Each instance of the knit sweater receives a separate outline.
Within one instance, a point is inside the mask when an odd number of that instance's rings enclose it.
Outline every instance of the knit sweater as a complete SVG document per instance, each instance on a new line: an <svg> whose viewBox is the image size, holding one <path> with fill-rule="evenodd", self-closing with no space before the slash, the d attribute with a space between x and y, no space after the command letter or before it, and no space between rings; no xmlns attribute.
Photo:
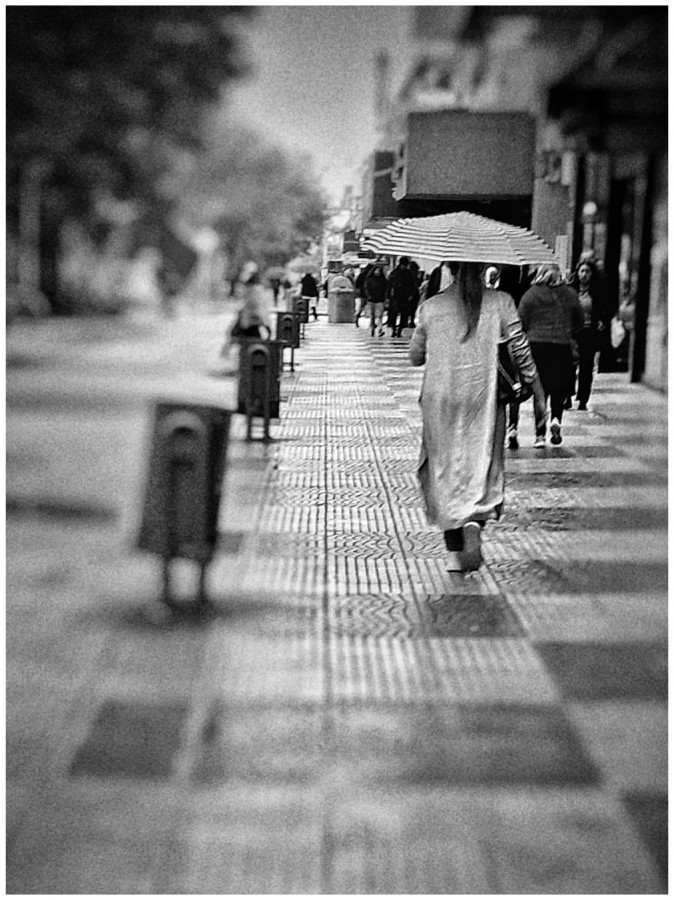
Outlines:
<svg viewBox="0 0 674 900"><path fill-rule="evenodd" d="M542 283L529 288L522 298L518 310L519 316L530 343L542 343L569 344L575 333L583 327L584 318L577 292L568 285L562 284L552 288Z"/></svg>

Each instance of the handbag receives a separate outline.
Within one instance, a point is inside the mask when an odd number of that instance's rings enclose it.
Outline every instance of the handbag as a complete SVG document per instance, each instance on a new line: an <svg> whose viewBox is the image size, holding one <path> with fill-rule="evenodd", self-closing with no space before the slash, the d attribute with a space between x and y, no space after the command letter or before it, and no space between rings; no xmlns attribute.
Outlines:
<svg viewBox="0 0 674 900"><path fill-rule="evenodd" d="M519 404L526 400L533 395L533 387L523 380L520 375L516 360L511 352L509 340L500 340L498 344L497 377L497 399L499 403L510 404Z"/></svg>
<svg viewBox="0 0 674 900"><path fill-rule="evenodd" d="M610 342L613 349L617 349L622 343L626 335L626 330L622 321L618 316L614 316L611 321L610 326Z"/></svg>

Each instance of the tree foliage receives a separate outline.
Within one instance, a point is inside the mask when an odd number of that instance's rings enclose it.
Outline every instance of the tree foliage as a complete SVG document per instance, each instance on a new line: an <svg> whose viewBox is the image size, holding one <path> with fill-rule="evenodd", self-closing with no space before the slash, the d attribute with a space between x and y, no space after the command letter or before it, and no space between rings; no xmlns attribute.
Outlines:
<svg viewBox="0 0 674 900"><path fill-rule="evenodd" d="M124 164L131 136L148 133L179 144L194 145L198 138L200 106L218 101L222 84L245 71L233 30L232 18L243 15L248 8L185 6L9 7L7 11L7 86L6 109L8 156L12 162L34 155L86 167L99 176L117 167L118 183L124 183Z"/></svg>
<svg viewBox="0 0 674 900"><path fill-rule="evenodd" d="M193 152L199 145L203 111L220 100L222 86L247 70L240 48L239 23L254 12L254 7L193 6L9 6L6 11L6 103L7 191L10 229L16 225L22 176L27 166L39 160L47 174L42 197L44 227L53 231L66 216L95 225L96 201L102 197L133 198L146 210L162 216L165 211L160 187L184 152Z"/></svg>
<svg viewBox="0 0 674 900"><path fill-rule="evenodd" d="M259 134L232 120L224 120L211 133L207 149L196 168L173 186L180 195L180 212L193 226L209 226L218 232L232 268L237 269L247 260L253 260L263 267L282 265L321 237L325 219L325 199L312 170L310 160L289 150L280 148L262 140Z"/></svg>

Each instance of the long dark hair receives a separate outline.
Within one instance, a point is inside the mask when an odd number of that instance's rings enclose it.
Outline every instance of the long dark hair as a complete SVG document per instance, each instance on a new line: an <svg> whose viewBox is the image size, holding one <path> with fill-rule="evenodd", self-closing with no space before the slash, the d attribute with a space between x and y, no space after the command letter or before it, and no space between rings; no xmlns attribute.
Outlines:
<svg viewBox="0 0 674 900"><path fill-rule="evenodd" d="M480 318L484 286L482 273L484 267L481 263L461 262L458 267L457 280L459 292L463 301L467 320L467 329L462 339L462 343L466 341L475 330Z"/></svg>

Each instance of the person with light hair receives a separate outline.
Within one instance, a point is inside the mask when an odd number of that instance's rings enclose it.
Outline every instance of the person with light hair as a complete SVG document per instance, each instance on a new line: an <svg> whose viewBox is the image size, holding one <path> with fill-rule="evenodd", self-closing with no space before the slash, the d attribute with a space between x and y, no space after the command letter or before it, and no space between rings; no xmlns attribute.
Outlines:
<svg viewBox="0 0 674 900"><path fill-rule="evenodd" d="M543 387L545 398L545 407L541 410L534 407L536 424L535 448L544 448L546 443L546 424L548 398L550 406L550 440L553 445L559 445L562 441L561 428L564 408L573 365L572 344L574 337L584 324L583 312L577 292L568 284L557 265L548 264L539 267L535 273L531 287L523 295L518 311L524 330L527 335Z"/></svg>

